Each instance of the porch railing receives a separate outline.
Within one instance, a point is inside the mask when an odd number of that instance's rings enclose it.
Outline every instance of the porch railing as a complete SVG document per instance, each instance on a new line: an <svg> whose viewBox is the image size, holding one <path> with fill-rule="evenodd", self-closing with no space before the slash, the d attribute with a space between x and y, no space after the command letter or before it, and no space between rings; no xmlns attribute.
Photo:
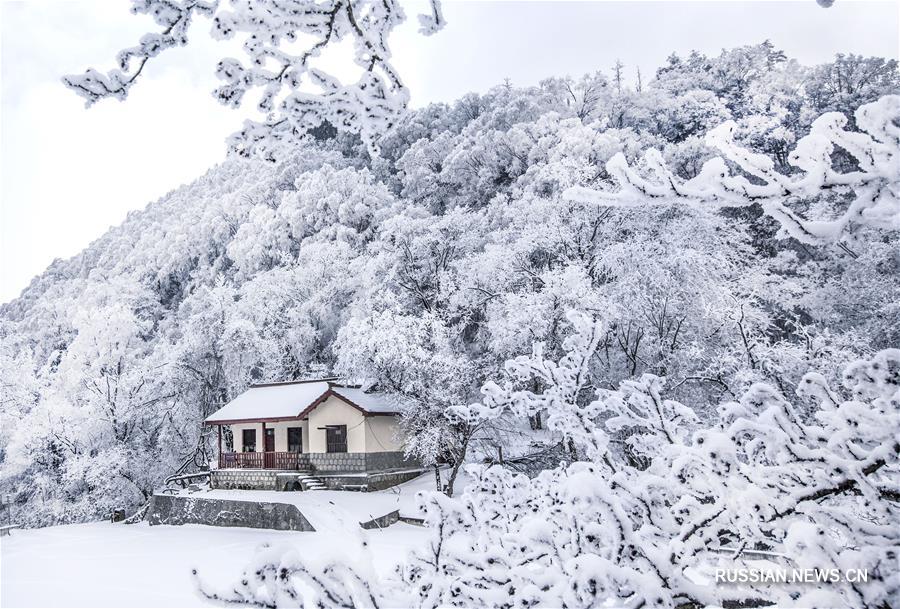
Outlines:
<svg viewBox="0 0 900 609"><path fill-rule="evenodd" d="M306 464L308 460L303 458L304 454L293 452L224 452L219 454L219 469L232 469L236 468L261 469L298 470L302 464Z"/></svg>

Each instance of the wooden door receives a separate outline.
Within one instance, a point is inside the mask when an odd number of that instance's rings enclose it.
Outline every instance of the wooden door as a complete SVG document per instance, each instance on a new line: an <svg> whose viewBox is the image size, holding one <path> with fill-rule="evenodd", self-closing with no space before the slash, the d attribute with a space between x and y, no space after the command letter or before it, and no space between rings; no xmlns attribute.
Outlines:
<svg viewBox="0 0 900 609"><path fill-rule="evenodd" d="M275 460L275 438L274 434L275 430L271 428L266 428L264 438L264 468L268 469L272 469L276 467Z"/></svg>

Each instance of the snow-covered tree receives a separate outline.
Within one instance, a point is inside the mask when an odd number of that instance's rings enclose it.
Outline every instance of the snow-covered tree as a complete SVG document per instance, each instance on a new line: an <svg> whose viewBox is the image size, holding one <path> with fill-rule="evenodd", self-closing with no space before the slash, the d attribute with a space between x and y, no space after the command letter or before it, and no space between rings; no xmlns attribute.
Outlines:
<svg viewBox="0 0 900 609"><path fill-rule="evenodd" d="M789 158L789 163L801 171L803 175L789 175L778 172L771 158L740 146L733 138L735 123L727 122L706 134L707 144L723 153L725 158L717 157L706 162L697 176L687 180L677 176L667 166L658 150L648 150L642 160L643 171L630 165L621 154L607 161L606 169L620 187L617 191L572 187L564 195L572 199L618 206L678 203L695 206L736 207L758 205L781 225L784 234L807 244L833 243L848 237L857 225L887 230L900 230L900 126L900 96L890 95L858 108L854 114L861 132L845 131L846 117L838 113L826 113L813 122L810 133L799 140ZM844 172L832 169L832 154L837 146L854 157L856 169ZM814 213L825 203L826 214L806 218L796 205L802 201ZM725 159L739 168L740 173L732 173Z"/></svg>
<svg viewBox="0 0 900 609"><path fill-rule="evenodd" d="M468 403L473 394L473 381L477 376L473 362L455 349L446 327L432 315L420 318L384 312L363 320L350 320L342 329L337 341L339 356L336 369L394 396L401 410L401 426L407 439L404 452L428 467L449 462L451 469L448 480L441 490L452 496L457 475L465 462L470 443L479 426L455 415L454 408Z"/></svg>

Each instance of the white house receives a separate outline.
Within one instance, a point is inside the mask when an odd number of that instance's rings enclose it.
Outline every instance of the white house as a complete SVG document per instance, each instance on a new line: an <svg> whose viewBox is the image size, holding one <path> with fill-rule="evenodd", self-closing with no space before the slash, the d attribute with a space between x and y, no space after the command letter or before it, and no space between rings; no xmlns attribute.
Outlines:
<svg viewBox="0 0 900 609"><path fill-rule="evenodd" d="M390 486L372 480L374 473L384 478L387 473L416 469L416 464L403 456L403 434L399 426L397 406L387 395L367 393L356 387L343 384L333 378L254 385L205 420L205 424L218 426L219 457L218 468L211 479L213 487L266 488L279 485L271 473L310 472L319 477L364 478L352 482L364 486ZM252 475L239 475L248 470L270 470Z"/></svg>

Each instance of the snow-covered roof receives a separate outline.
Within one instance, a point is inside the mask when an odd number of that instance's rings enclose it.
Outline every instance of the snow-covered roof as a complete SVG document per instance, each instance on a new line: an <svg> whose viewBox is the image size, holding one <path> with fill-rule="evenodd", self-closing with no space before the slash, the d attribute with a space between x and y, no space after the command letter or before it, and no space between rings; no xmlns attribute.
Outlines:
<svg viewBox="0 0 900 609"><path fill-rule="evenodd" d="M366 393L361 389L353 387L347 387L332 385L332 392L342 398L354 405L369 413L387 413L392 414L398 411L397 405L388 395L380 393Z"/></svg>
<svg viewBox="0 0 900 609"><path fill-rule="evenodd" d="M274 420L292 419L304 416L330 396L334 395L367 414L395 414L397 409L385 394L368 394L357 388L344 386L336 383L331 379L316 380L254 385L204 420L209 424L218 424L245 421Z"/></svg>

